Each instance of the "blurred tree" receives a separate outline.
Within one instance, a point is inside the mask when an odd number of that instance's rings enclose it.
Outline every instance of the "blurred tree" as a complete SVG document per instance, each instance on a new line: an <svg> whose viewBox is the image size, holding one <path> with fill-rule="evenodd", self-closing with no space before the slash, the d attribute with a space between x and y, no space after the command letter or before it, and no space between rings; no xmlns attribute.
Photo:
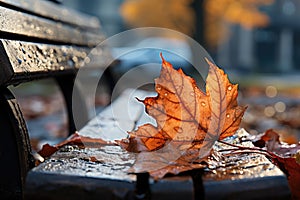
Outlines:
<svg viewBox="0 0 300 200"><path fill-rule="evenodd" d="M124 18L127 24L133 27L137 27L152 26L168 28L179 31L185 34L191 35L194 30L194 26L195 14L190 6L193 0L146 0L125 0L121 7L121 14Z"/></svg>
<svg viewBox="0 0 300 200"><path fill-rule="evenodd" d="M205 20L204 22L205 26L204 33L207 43L211 46L216 46L219 42L223 40L228 36L229 30L227 25L228 23L241 25L246 28L261 27L265 26L269 23L269 19L267 15L259 10L259 6L272 4L273 0L204 0Z"/></svg>
<svg viewBox="0 0 300 200"><path fill-rule="evenodd" d="M217 44L228 35L228 28L223 24L230 23L239 24L247 28L268 25L268 16L258 10L259 6L269 4L274 0L150 0L125 0L121 7L121 13L127 24L133 27L153 26L173 29L194 37L199 42L202 44L207 44L212 47Z"/></svg>

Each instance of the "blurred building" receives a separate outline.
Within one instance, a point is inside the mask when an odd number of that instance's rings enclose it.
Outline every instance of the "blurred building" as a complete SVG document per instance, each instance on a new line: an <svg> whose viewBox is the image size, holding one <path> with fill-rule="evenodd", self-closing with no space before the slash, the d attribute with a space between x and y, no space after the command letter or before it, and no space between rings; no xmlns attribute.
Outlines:
<svg viewBox="0 0 300 200"><path fill-rule="evenodd" d="M256 29L248 30L242 27L231 25L232 35L227 41L219 45L216 55L218 64L222 66L244 70L248 72L292 72L300 70L300 25L299 21L300 17L300 0L275 0L273 4L262 8L270 17L270 22L267 27Z"/></svg>

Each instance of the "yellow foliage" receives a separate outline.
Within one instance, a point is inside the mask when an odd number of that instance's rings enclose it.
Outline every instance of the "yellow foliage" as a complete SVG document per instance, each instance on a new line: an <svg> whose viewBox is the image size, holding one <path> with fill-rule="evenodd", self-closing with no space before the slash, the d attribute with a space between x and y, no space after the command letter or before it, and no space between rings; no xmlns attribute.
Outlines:
<svg viewBox="0 0 300 200"><path fill-rule="evenodd" d="M195 29L194 25L195 23L195 13L191 6L194 0L125 0L121 7L121 14L129 26L135 27L154 26L173 29L189 35L192 35ZM206 41L212 46L215 46L220 40L228 35L229 31L227 28L226 23L239 24L247 28L259 27L268 24L269 19L265 14L258 10L259 5L267 5L273 2L273 0L204 0L205 36Z"/></svg>
<svg viewBox="0 0 300 200"><path fill-rule="evenodd" d="M257 9L262 5L267 5L271 4L274 0L205 0L204 4L205 16L205 36L208 43L212 46L214 46L223 39L226 38L229 32L227 24L231 23L234 24L239 24L246 28L260 27L265 26L269 23L269 17Z"/></svg>
<svg viewBox="0 0 300 200"><path fill-rule="evenodd" d="M160 27L168 28L179 31L186 34L191 35L194 29L195 17L193 10L190 6L192 0L126 0L122 5L120 9L121 13L128 25L135 27L153 26Z"/></svg>

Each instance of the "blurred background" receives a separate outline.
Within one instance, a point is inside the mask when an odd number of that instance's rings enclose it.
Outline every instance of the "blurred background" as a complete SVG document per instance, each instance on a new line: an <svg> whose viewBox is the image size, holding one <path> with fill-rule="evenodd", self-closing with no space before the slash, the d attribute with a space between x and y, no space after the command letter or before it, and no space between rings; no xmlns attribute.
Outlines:
<svg viewBox="0 0 300 200"><path fill-rule="evenodd" d="M87 1L77 0L61 0L56 2L70 8L97 16L101 21L103 32L109 37L132 28L145 27L162 27L178 31L191 37L205 48L218 66L225 70L232 82L239 84L240 91L239 96L240 104L248 106L242 125L249 133L257 134L272 128L279 132L283 137L283 141L290 143L297 143L300 138L300 25L300 0L150 0L91 0ZM33 144L37 148L41 142L50 140L54 142L66 136L66 117L62 97L57 88L53 87L45 89L35 85L26 85L12 89L20 100L21 106L26 117L31 119L28 124ZM136 43L128 43L124 41L120 41L112 47L112 54L141 45L158 44L161 48L165 46L181 49L187 58L195 59L199 58L193 52L188 42L173 35L162 35L158 37L150 37L146 35ZM142 50L138 52L134 51L117 58L121 62L112 70L116 79L133 67L146 63L160 63L158 50ZM201 80L186 60L177 58L170 53L166 52L166 57L176 67L181 67L197 80ZM109 94L100 89L95 101L98 111L109 102ZM145 73L159 74L157 70L149 70ZM89 103L93 105L93 99Z"/></svg>

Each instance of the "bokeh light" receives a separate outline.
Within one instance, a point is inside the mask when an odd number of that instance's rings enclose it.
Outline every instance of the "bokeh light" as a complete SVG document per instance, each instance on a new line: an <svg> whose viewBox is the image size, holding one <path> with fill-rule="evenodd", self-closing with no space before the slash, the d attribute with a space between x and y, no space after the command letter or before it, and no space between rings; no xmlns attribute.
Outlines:
<svg viewBox="0 0 300 200"><path fill-rule="evenodd" d="M267 97L272 98L276 97L278 92L276 87L272 86L267 86L265 90L265 93Z"/></svg>
<svg viewBox="0 0 300 200"><path fill-rule="evenodd" d="M284 112L286 109L286 104L285 103L280 101L281 102L277 102L274 106L275 110L280 113Z"/></svg>
<svg viewBox="0 0 300 200"><path fill-rule="evenodd" d="M265 116L269 117L273 117L275 115L276 111L273 106L267 106L266 108L265 106L264 112Z"/></svg>

